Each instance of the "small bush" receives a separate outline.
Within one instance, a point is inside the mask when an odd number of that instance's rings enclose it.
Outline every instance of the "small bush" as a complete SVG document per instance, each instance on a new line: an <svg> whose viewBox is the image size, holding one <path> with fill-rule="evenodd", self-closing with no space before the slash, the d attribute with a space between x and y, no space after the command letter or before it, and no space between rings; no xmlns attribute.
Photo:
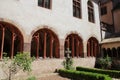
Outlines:
<svg viewBox="0 0 120 80"><path fill-rule="evenodd" d="M35 76L32 76L27 79L28 80L37 80Z"/></svg>
<svg viewBox="0 0 120 80"><path fill-rule="evenodd" d="M62 62L63 65L65 69L69 70L74 69L73 66L73 62L72 58L66 58L65 61Z"/></svg>
<svg viewBox="0 0 120 80"><path fill-rule="evenodd" d="M112 62L111 58L107 55L106 57L102 58L98 58L97 60L97 64L99 64L102 69L110 69L112 64Z"/></svg>
<svg viewBox="0 0 120 80"><path fill-rule="evenodd" d="M76 70L81 71L91 72L96 73L105 74L110 76L111 77L116 78L120 78L120 71L110 70L105 70L99 69L93 68L95 69L89 68L77 67Z"/></svg>
<svg viewBox="0 0 120 80"><path fill-rule="evenodd" d="M59 73L61 76L69 78L73 80L113 80L107 75L101 74L88 72L81 71L69 70L59 70Z"/></svg>

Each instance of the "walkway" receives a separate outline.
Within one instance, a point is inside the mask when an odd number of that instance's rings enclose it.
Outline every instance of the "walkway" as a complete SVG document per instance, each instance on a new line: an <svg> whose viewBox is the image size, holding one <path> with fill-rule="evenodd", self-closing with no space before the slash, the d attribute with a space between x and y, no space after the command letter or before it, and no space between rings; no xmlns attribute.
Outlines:
<svg viewBox="0 0 120 80"><path fill-rule="evenodd" d="M64 78L60 76L56 73L51 73L47 74L44 74L40 76L39 80L69 80L71 79L65 78Z"/></svg>

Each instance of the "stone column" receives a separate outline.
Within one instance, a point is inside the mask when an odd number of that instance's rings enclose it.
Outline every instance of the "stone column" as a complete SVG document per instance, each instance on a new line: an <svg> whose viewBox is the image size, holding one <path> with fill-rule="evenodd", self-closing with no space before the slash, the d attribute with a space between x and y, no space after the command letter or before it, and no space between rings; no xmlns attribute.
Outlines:
<svg viewBox="0 0 120 80"><path fill-rule="evenodd" d="M81 45L80 48L82 45L82 57L87 57L88 56L87 52L88 54L88 46L87 48L88 42L87 41L83 41L83 43L81 40L80 45ZM80 51L80 53L81 53L81 52Z"/></svg>
<svg viewBox="0 0 120 80"><path fill-rule="evenodd" d="M82 57L83 57L83 46L82 42L78 42L79 48L79 56Z"/></svg>
<svg viewBox="0 0 120 80"><path fill-rule="evenodd" d="M91 47L90 45L91 53L92 58L93 57L94 49L93 43L95 42L91 41Z"/></svg>
<svg viewBox="0 0 120 80"><path fill-rule="evenodd" d="M38 60L39 56L39 32L36 37L35 35L36 41L36 57Z"/></svg>
<svg viewBox="0 0 120 80"><path fill-rule="evenodd" d="M5 28L2 28L2 33L1 40L2 38L1 43L0 55L0 59L2 59L3 54L4 42L5 32Z"/></svg>
<svg viewBox="0 0 120 80"><path fill-rule="evenodd" d="M97 48L97 43L95 43L94 52L94 54L95 58L98 53L99 55L99 50L97 54L97 50L98 46Z"/></svg>
<svg viewBox="0 0 120 80"><path fill-rule="evenodd" d="M53 44L54 40L52 35L51 34L50 41L50 58L54 57L53 56Z"/></svg>
<svg viewBox="0 0 120 80"><path fill-rule="evenodd" d="M59 45L57 41L55 41L55 54L56 58L59 58L60 57L59 52Z"/></svg>
<svg viewBox="0 0 120 80"><path fill-rule="evenodd" d="M47 34L48 33L44 32L44 51L43 58L46 58L46 40Z"/></svg>
<svg viewBox="0 0 120 80"><path fill-rule="evenodd" d="M60 58L64 58L64 53L65 55L64 48L64 42L65 44L64 39L60 39L60 49L59 47L60 51Z"/></svg>
<svg viewBox="0 0 120 80"><path fill-rule="evenodd" d="M72 57L74 57L74 37L72 35Z"/></svg>
<svg viewBox="0 0 120 80"><path fill-rule="evenodd" d="M13 59L14 53L14 43L16 36L16 35L13 31L11 41L11 50L10 54L11 54L10 58Z"/></svg>

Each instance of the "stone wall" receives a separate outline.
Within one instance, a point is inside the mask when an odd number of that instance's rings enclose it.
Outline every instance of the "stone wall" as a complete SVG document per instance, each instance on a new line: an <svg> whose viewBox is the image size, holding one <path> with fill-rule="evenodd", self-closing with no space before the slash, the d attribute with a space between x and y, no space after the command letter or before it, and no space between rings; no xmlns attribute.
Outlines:
<svg viewBox="0 0 120 80"><path fill-rule="evenodd" d="M33 65L32 68L33 72L32 70L32 74L37 76L38 75L44 74L48 73L55 72L56 69L60 69L63 68L62 62L64 62L62 61L66 59L44 59L46 60L42 59L44 60L38 60L34 61L32 65ZM85 58L75 58L73 59L74 63L74 67L79 66L88 67L93 68L95 64L95 59L96 58L92 57L87 58L89 57Z"/></svg>
<svg viewBox="0 0 120 80"><path fill-rule="evenodd" d="M56 68L57 70L63 68L62 62L64 62L62 61L66 59L37 59L39 60L35 60L32 64L32 70L31 75L38 77L37 78L41 76L42 75L51 73L55 72ZM79 66L88 67L93 68L95 64L95 59L96 58L92 57L87 58L89 57L85 58L75 58L73 59L74 63L74 67ZM28 74L24 72L20 71L15 75L16 79L19 78L22 80L22 79L27 78ZM4 72L3 72L1 68L0 69L0 79L4 79L6 76Z"/></svg>

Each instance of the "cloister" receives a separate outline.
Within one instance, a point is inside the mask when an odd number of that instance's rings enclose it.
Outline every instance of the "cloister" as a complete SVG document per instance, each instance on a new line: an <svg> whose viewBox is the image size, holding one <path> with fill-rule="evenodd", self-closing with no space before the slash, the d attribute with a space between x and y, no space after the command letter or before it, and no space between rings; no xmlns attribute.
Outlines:
<svg viewBox="0 0 120 80"><path fill-rule="evenodd" d="M31 46L30 54L38 59L39 58L60 58L60 43L58 37L57 37L56 33L51 30L46 28L43 28L38 30L32 35ZM18 52L23 52L24 50L24 41L23 34L21 32L17 27L12 24L5 22L1 21L0 24L0 36L1 34L0 41L0 58L1 60L4 55L3 52L6 52L8 57L13 58L17 53ZM65 39L64 46L64 51L68 48L70 48L71 52L71 56L74 58L75 57L84 57L84 52L83 41L82 39L78 34L72 33L73 34L69 34ZM86 44L87 50L87 55L88 57L93 56L95 57L98 53L99 55L99 43L95 37L90 37L87 42L87 46ZM64 56L67 56L64 54L63 52Z"/></svg>

